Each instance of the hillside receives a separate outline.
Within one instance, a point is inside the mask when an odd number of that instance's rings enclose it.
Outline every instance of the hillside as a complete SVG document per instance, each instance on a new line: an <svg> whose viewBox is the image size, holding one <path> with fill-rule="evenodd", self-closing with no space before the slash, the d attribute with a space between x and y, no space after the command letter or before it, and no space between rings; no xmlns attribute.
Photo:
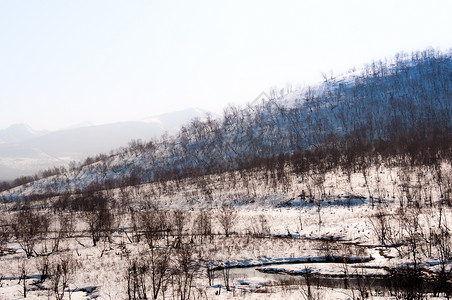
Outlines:
<svg viewBox="0 0 452 300"><path fill-rule="evenodd" d="M451 122L452 54L426 51L370 64L361 71L329 79L317 86L285 94L265 102L243 108L227 107L221 119L195 119L184 125L176 133L147 141L132 140L128 147L106 154L86 158L82 163L53 169L32 178L19 178L13 187L3 187L0 221L0 298L64 299L354 299L449 299L452 295L452 234L450 226L452 215L452 130Z"/></svg>
<svg viewBox="0 0 452 300"><path fill-rule="evenodd" d="M366 66L361 73L355 72L330 79L316 87L309 87L302 91L297 91L261 104L244 108L230 107L225 109L222 119L195 120L183 126L176 134L159 138L146 142L137 142L124 149L109 155L102 155L95 158L88 158L81 165L74 165L51 178L45 178L30 185L14 191L13 195L59 193L84 189L91 185L98 189L140 184L155 181L180 179L186 177L260 167L274 168L276 163L283 166L289 163L295 168L304 168L297 159L305 160L304 156L325 155L320 162L351 167L362 155L382 158L393 155L414 155L413 160L426 160L429 164L434 157L420 157L408 147L426 147L428 155L434 155L428 148L449 147L451 122L452 62L450 55L428 51L407 55L399 54L393 60L378 61ZM62 147L70 147L74 143L68 143ZM414 150L423 155L424 150ZM91 134L87 131L79 136Z"/></svg>

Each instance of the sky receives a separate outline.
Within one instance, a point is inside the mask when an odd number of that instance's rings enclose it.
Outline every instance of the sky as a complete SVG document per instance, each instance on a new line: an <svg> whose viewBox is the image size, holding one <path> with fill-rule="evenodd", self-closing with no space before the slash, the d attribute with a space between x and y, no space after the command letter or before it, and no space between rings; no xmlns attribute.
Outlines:
<svg viewBox="0 0 452 300"><path fill-rule="evenodd" d="M151 116L196 107L220 114L227 105L243 106L252 101L263 91L267 92L271 88L300 87L321 82L323 73L341 74L354 67L360 68L371 61L392 57L400 51L408 52L430 48L447 51L452 47L450 37L452 1L393 1L338 0L258 1L180 1L136 0L132 1L104 0L51 1L47 0L0 0L0 130L16 123L25 123L38 130L56 130L87 121L97 124L142 119Z"/></svg>

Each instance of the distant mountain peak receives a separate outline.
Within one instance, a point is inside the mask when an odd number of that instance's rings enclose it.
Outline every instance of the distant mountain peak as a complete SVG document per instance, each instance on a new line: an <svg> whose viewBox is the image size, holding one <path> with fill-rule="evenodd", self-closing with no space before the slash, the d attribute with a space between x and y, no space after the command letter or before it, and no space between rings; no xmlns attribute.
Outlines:
<svg viewBox="0 0 452 300"><path fill-rule="evenodd" d="M18 124L13 124L6 128L7 129L0 130L0 143L13 143L22 142L41 136L46 132L35 131L37 130L32 129L29 125L21 123L16 123Z"/></svg>
<svg viewBox="0 0 452 300"><path fill-rule="evenodd" d="M20 132L18 131L27 132L34 132L34 131L29 125L22 123L15 123L6 128L5 130L11 132L15 132L13 131Z"/></svg>

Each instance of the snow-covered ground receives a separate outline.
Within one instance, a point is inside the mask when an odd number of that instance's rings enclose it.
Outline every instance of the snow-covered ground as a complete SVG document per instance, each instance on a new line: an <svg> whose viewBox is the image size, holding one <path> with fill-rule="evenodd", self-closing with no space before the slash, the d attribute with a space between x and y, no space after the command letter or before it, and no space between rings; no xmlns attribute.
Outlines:
<svg viewBox="0 0 452 300"><path fill-rule="evenodd" d="M230 185L210 179L209 184L213 192L211 201L198 192L196 181L186 179L182 192L155 196L152 191L158 190L158 184L148 184L109 192L110 196L119 201L127 196L138 212L151 204L166 212L181 209L186 212L182 242L194 247L193 259L200 267L195 273L191 295L193 299L308 299L308 292L304 274L342 279L347 276L386 276L389 270L413 263L407 245L385 246L380 243L376 213L384 211L391 229L390 237L401 242L406 234L402 222L410 219L410 212L416 212L419 233L427 240L429 230L433 230L439 222L448 222L452 216L450 207L421 203L420 210L409 203L415 199L427 199L430 195L435 203L439 198L439 187L435 182L435 173L424 169L403 170L382 167L368 169L365 180L362 173L354 173L349 177L338 169L329 173L321 180L314 174L310 177L301 178L292 175L288 190L281 187L274 189L265 184L257 172L245 185L239 180L233 190ZM57 263L62 257L69 258L75 270L70 275L64 299L128 299L126 273L130 261L134 259L148 259L149 247L143 238L138 242L131 242L132 231L130 213L115 209L116 217L111 241L101 241L93 248L84 219L78 214L75 234L60 240L59 251L46 256L35 255L27 259L19 243L13 237L2 247L6 250L0 258L0 299L23 299L23 280L19 280L24 265L26 277L27 299L54 299L50 278L40 285L36 283L40 277L40 267L46 258L52 263ZM356 288L336 288L312 285L311 295L318 299L351 299L359 297ZM199 237L192 234L200 211L211 212L214 236L201 241ZM223 204L231 205L237 216L231 227L231 237L224 236L218 217ZM434 248L428 255L427 249L418 249L419 265L429 271L439 271L439 256ZM215 271L215 277L209 286L206 267L242 267L230 269L230 291L226 290L222 270ZM36 253L49 253L56 234L50 233L54 238L39 239L35 246ZM12 216L14 203L3 204L3 220ZM380 294L369 288L371 299L386 299L390 297L388 292ZM57 216L48 211L52 221L51 230L58 227ZM450 175L450 164L443 163L444 179ZM166 298L171 299L174 286L167 284ZM174 264L177 259L178 251L173 251L170 258ZM401 216L400 205L404 205L405 217ZM302 198L302 194L312 194L313 198ZM447 270L452 268L447 261Z"/></svg>

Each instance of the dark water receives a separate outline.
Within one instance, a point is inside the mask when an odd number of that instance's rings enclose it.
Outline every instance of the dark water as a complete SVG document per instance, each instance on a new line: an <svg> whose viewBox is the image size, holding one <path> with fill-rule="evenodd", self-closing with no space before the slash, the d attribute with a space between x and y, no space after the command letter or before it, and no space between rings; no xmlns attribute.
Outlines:
<svg viewBox="0 0 452 300"><path fill-rule="evenodd" d="M260 268L277 268L282 266L279 264L269 264L271 265L247 267L234 267L229 269L230 279L231 285L243 284L248 282L259 281L265 282L270 285L298 284L306 286L348 289L353 289L363 291L385 291L394 294L424 293L443 292L452 293L452 283L445 281L441 281L440 276L425 276L419 272L415 274L410 270L392 270L387 273L389 274L367 275L350 274L347 278L344 274L332 275L328 275L315 273L303 274L288 274L284 273L264 272L257 269ZM223 283L223 270L216 271L216 283ZM308 264L295 264L300 265L299 269L303 269Z"/></svg>

